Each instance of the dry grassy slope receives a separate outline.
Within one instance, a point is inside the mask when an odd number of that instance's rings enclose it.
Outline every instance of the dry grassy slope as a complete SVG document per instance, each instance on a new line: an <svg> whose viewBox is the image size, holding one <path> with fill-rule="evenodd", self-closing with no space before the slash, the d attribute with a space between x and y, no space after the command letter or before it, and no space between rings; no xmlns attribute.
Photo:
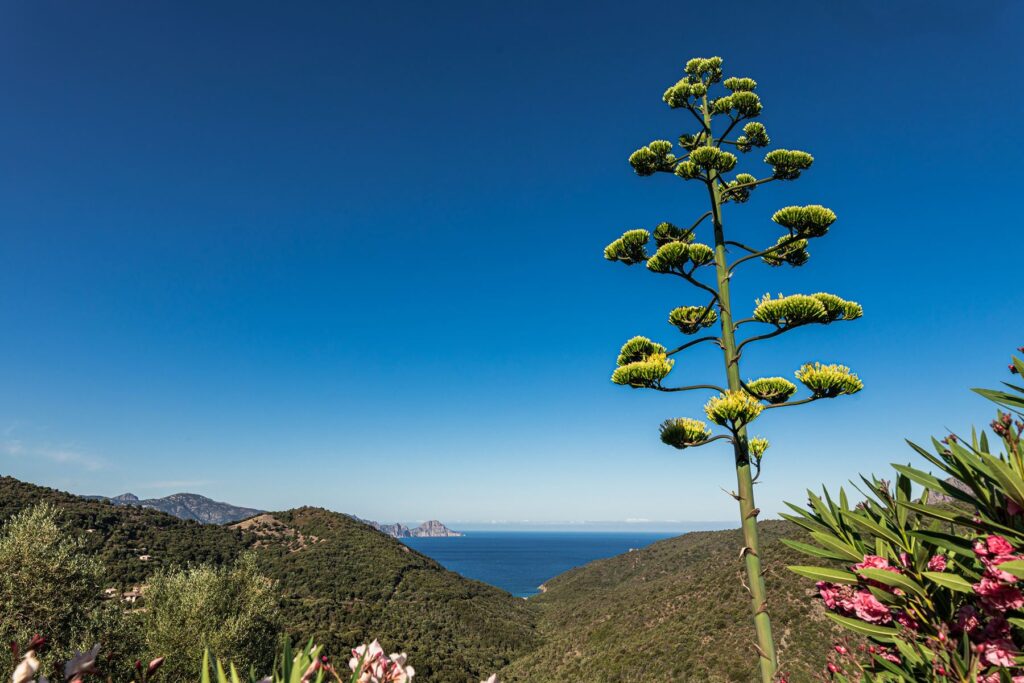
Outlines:
<svg viewBox="0 0 1024 683"><path fill-rule="evenodd" d="M528 601L539 613L539 631L545 642L539 649L512 663L503 673L502 681L539 683L571 681L604 682L697 682L752 681L757 677L749 599L741 583L743 569L738 557L743 538L738 531L692 533L653 544L649 547L572 570L546 583L547 592ZM810 563L804 557L782 545L778 539L803 537L798 528L783 521L761 523L771 612L783 666L794 682L813 680L823 664L835 632L812 595L813 585L785 570L785 565Z"/></svg>

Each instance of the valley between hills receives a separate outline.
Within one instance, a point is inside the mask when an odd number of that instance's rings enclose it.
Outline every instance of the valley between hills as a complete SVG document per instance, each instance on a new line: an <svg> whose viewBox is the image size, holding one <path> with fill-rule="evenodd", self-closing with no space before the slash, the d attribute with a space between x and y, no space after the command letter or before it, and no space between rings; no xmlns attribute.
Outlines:
<svg viewBox="0 0 1024 683"><path fill-rule="evenodd" d="M286 632L296 639L312 638L330 652L345 653L355 644L378 638L385 648L404 650L416 665L417 681L475 683L496 671L506 683L560 681L753 681L748 630L735 627L749 619L736 549L742 546L739 531L695 532L658 542L646 548L588 564L546 581L544 593L526 600L454 573L377 528L348 515L308 506L280 512L262 512L228 524L201 523L146 506L78 496L5 477L0 478L0 519L45 501L57 507L63 528L104 565L105 589L144 596L147 578L160 569L201 564L223 565L248 552L254 553L263 572L276 581ZM779 542L802 534L787 522L769 521L761 523L783 667L794 681L810 680L836 633L817 602L810 598L813 585L783 569L800 558Z"/></svg>

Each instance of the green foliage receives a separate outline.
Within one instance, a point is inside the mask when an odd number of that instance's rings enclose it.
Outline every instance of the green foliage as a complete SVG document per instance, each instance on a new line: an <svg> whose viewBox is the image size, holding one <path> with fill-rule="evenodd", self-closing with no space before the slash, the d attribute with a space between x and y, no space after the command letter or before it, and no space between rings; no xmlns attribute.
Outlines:
<svg viewBox="0 0 1024 683"><path fill-rule="evenodd" d="M544 583L545 592L527 601L539 612L539 646L498 673L503 683L567 682L600 683L748 683L758 678L756 659L750 657L752 637L747 627L749 595L743 586L736 553L746 543L739 529L726 531L692 532L634 551L574 569ZM784 637L780 641L780 668L795 683L817 680L822 665L821 655L841 633L840 627L827 620L820 602L809 600L807 582L784 568L802 561L800 553L781 544L781 539L801 536L801 529L783 521L760 522L765 575L771 594L772 620Z"/></svg>
<svg viewBox="0 0 1024 683"><path fill-rule="evenodd" d="M805 364L796 373L796 378L809 389L815 397L825 397L829 398L856 393L863 388L863 382L845 366L836 364L823 364L816 362Z"/></svg>
<svg viewBox="0 0 1024 683"><path fill-rule="evenodd" d="M704 409L708 419L717 424L736 428L749 423L758 417L765 408L761 402L745 391L739 390L730 390L709 399Z"/></svg>
<svg viewBox="0 0 1024 683"><path fill-rule="evenodd" d="M747 383L747 388L754 396L771 404L776 405L784 403L794 394L797 388L796 385L782 377L765 377Z"/></svg>
<svg viewBox="0 0 1024 683"><path fill-rule="evenodd" d="M173 679L184 679L198 669L203 650L209 649L218 657L231 660L245 670L251 667L266 669L273 663L267 643L273 643L280 629L279 599L276 585L259 571L255 555L245 554L230 566L220 567L202 566L189 569L159 572L151 578L145 594L146 607L143 623L147 647L153 656L167 655L165 675Z"/></svg>
<svg viewBox="0 0 1024 683"><path fill-rule="evenodd" d="M937 474L907 465L892 465L897 473L894 482L864 477L864 500L852 506L841 488L837 500L825 490L823 499L809 493L808 509L789 504L796 514L785 516L808 531L817 545L789 542L807 555L847 563L849 571L811 566L794 566L792 571L816 581L835 622L874 643L872 658L841 651L829 665L840 671L837 680L895 681L914 680L1000 681L1024 675L1019 654L1024 648L1024 598L1018 581L1024 576L1024 419L1024 387L1008 385L1012 392L982 392L1017 414L999 412L991 425L998 441L972 431L970 440L951 434L942 441L932 440L932 452L911 443L913 449L937 470ZM913 484L923 487L919 497L912 495Z"/></svg>
<svg viewBox="0 0 1024 683"><path fill-rule="evenodd" d="M101 600L102 567L96 559L85 554L81 543L63 533L58 523L59 509L47 503L41 503L15 514L6 522L0 535L0 636L7 642L25 643L35 634L45 634L49 645L40 658L45 672L57 671L59 664L71 658L76 652L89 650L96 642L111 642L107 652L112 672L128 672L134 651L129 651L135 643L128 615ZM12 670L15 664L9 651L5 647L0 655L1 670Z"/></svg>
<svg viewBox="0 0 1024 683"><path fill-rule="evenodd" d="M686 306L676 308L671 311L668 318L669 322L684 334L693 335L701 329L710 327L718 321L718 313L712 308L700 306Z"/></svg>
<svg viewBox="0 0 1024 683"><path fill-rule="evenodd" d="M660 436L663 443L681 449L698 444L710 438L711 434L706 423L690 418L676 418L663 421L660 430Z"/></svg>

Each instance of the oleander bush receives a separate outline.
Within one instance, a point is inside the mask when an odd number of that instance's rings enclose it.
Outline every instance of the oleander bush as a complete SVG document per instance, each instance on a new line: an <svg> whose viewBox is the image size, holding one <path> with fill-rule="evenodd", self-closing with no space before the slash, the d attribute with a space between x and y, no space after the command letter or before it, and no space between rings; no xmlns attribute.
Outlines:
<svg viewBox="0 0 1024 683"><path fill-rule="evenodd" d="M790 505L795 514L783 516L807 530L813 542L788 541L789 545L828 564L789 567L798 574L813 579L831 618L863 641L837 643L826 664L826 674L839 681L963 681L983 683L1024 682L1024 544L1024 386L1006 382L1006 390L974 390L1000 406L992 425L993 439L984 432L961 435L953 433L932 442L930 450L911 443L912 448L934 468L934 472L896 463L894 481L863 477L862 500L853 504L842 487L834 497L826 489L821 497L809 492L808 508ZM1024 364L1016 356L1009 368L1016 375L1024 374Z"/></svg>

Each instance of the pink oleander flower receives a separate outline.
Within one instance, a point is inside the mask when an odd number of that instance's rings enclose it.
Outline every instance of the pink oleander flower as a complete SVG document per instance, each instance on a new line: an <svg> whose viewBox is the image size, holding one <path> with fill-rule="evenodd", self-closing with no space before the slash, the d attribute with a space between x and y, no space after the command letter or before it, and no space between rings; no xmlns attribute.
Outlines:
<svg viewBox="0 0 1024 683"><path fill-rule="evenodd" d="M415 670L410 666L405 666L407 658L405 653L385 655L378 641L374 640L369 646L363 644L352 650L352 657L349 661L349 666L352 671L359 672L358 683L409 683L415 675Z"/></svg>
<svg viewBox="0 0 1024 683"><path fill-rule="evenodd" d="M978 611L973 605L963 605L957 612L954 625L954 629L959 632L968 633L972 633L981 627L981 619Z"/></svg>
<svg viewBox="0 0 1024 683"><path fill-rule="evenodd" d="M920 628L919 622L905 612L903 611L899 611L896 617L896 621L907 629L914 631L918 631Z"/></svg>
<svg viewBox="0 0 1024 683"><path fill-rule="evenodd" d="M992 609L1003 611L1014 609L1018 609L1024 605L1024 596L1019 589L988 577L983 577L979 583L973 585L974 592L981 596L986 606Z"/></svg>
<svg viewBox="0 0 1024 683"><path fill-rule="evenodd" d="M938 554L940 555L935 555L927 562L927 568L929 571L942 572L947 568L947 560L944 555Z"/></svg>
<svg viewBox="0 0 1024 683"><path fill-rule="evenodd" d="M1013 554L1014 550L1013 546L1004 538L998 535L990 535L983 539L978 539L974 544L974 551L976 555L982 558L995 557L1009 555Z"/></svg>
<svg viewBox="0 0 1024 683"><path fill-rule="evenodd" d="M836 584L825 582L818 582L816 585L825 604L829 609L852 613L853 609L852 599L854 595L854 589L850 586L842 584Z"/></svg>
<svg viewBox="0 0 1024 683"><path fill-rule="evenodd" d="M863 621L870 623L882 624L892 622L892 617L888 608L883 604L868 591L863 590L857 592L854 596L852 602L853 611L857 617Z"/></svg>
<svg viewBox="0 0 1024 683"><path fill-rule="evenodd" d="M1012 641L1004 639L1005 640L990 641L983 644L984 648L983 659L990 664L994 666L1005 667L1009 667L1013 665L1015 660L1016 649Z"/></svg>
<svg viewBox="0 0 1024 683"><path fill-rule="evenodd" d="M91 650L84 652L77 652L74 657L65 663L64 668L64 676L66 681L81 677L83 675L97 673L95 663L100 647L97 643Z"/></svg>
<svg viewBox="0 0 1024 683"><path fill-rule="evenodd" d="M12 683L31 683L40 667L40 662L36 656L36 652L30 648L24 654L21 661L15 670L12 676Z"/></svg>
<svg viewBox="0 0 1024 683"><path fill-rule="evenodd" d="M891 567L887 559L876 555L865 555L863 561L852 566L852 570L856 571L860 569L869 568L883 569L891 571L898 571L895 567Z"/></svg>

